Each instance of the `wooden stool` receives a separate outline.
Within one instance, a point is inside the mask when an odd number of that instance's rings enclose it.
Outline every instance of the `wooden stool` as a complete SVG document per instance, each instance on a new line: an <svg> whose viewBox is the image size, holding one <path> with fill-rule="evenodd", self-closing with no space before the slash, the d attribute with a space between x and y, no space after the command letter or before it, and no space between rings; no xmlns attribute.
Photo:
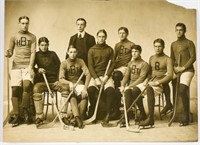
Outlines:
<svg viewBox="0 0 200 145"><path fill-rule="evenodd" d="M50 97L52 96L48 93L50 92L44 92L44 98L43 103L45 107L46 105L46 112L44 118L46 121L48 110L49 105L51 105L52 107L52 114L54 117L54 105L52 104L53 103L49 101L49 97ZM57 91L52 91L52 93L53 93L55 98L52 98L56 100L56 103L55 104L58 109L58 98ZM45 101L46 99L46 103Z"/></svg>

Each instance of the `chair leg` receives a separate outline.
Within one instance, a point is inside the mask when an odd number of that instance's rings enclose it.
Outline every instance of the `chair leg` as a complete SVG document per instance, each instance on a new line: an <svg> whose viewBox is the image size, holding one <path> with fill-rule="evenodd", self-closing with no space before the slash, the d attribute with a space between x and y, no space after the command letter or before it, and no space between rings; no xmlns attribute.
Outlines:
<svg viewBox="0 0 200 145"><path fill-rule="evenodd" d="M161 98L162 94L159 94L158 99L159 99L158 102L159 100L158 104L159 102L158 106L159 116L160 120L162 120L161 113Z"/></svg>
<svg viewBox="0 0 200 145"><path fill-rule="evenodd" d="M46 108L45 119L46 121L48 111L49 103L49 93L47 92L45 92L46 98L47 96L46 101Z"/></svg>

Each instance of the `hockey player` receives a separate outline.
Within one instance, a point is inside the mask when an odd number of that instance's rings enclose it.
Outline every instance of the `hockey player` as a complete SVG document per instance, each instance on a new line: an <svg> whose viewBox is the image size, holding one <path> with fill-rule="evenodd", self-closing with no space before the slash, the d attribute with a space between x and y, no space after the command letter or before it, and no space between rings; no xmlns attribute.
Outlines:
<svg viewBox="0 0 200 145"><path fill-rule="evenodd" d="M131 47L132 51L132 59L128 64L128 66L121 85L120 90L123 93L125 93L126 109L128 109L132 103L137 97L141 92L140 88L138 87L137 86L142 83L146 78L149 70L149 66L147 62L144 61L141 57L142 48L138 45L135 45ZM136 103L140 111L140 116L138 121L144 120L146 119L146 115L142 101L143 101L141 96L137 103ZM125 121L124 119L120 125L121 127L125 126ZM130 118L130 113L128 113L128 122Z"/></svg>
<svg viewBox="0 0 200 145"><path fill-rule="evenodd" d="M68 50L68 55L69 57L61 63L59 77L59 82L61 82L61 84L64 84L69 86L69 89L61 91L62 98L61 99L61 107L65 101L66 102L69 92L73 90L73 85L76 83L82 72L84 72L84 73L86 77L85 84L84 84L82 80L76 87L73 94L70 99L70 103L73 115L75 118L76 124L73 124L81 129L82 128L84 128L83 121L84 120L86 119L86 114L88 103L88 95L87 90L89 82L91 78L89 71L85 63L82 58L77 58L78 51L77 50L74 46L70 46ZM61 112L63 112L62 117L63 115L62 119L65 124L69 125L69 121L70 122L66 115L68 115L65 113L64 115L64 112L67 112L67 104L64 105L66 105Z"/></svg>
<svg viewBox="0 0 200 145"><path fill-rule="evenodd" d="M46 85L42 74L45 73L51 90L56 91L58 90L58 76L60 64L60 61L57 55L54 51L50 51L49 48L49 40L45 37L41 37L38 41L39 50L37 53L36 51L35 64L37 66L36 71L35 84L33 90L33 96L35 107L36 113L36 117L35 124L38 125L43 122L44 118L43 108L44 108L42 93L48 90Z"/></svg>
<svg viewBox="0 0 200 145"><path fill-rule="evenodd" d="M11 77L12 97L13 114L14 114L9 120L9 122L15 126L19 125L20 124L23 117L22 115L24 114L25 120L27 124L31 123L33 121L31 117L30 110L30 104L32 97L31 98L32 93L32 89L34 73L33 68L35 56L36 48L36 36L28 31L29 25L29 19L27 16L23 16L18 19L20 28L19 32L12 36L10 40L9 48L6 52L5 56L10 58L14 54L13 62L12 65L12 69L10 73ZM21 106L23 111L19 111L19 106ZM20 93L21 91L22 89L22 94Z"/></svg>
<svg viewBox="0 0 200 145"><path fill-rule="evenodd" d="M114 51L115 69L112 77L114 81L115 85L115 94L116 98L114 103L113 101L113 112L111 116L112 119L118 119L116 118L120 117L120 110L119 110L121 103L121 94L119 90L119 88L121 85L121 80L122 80L127 68L127 66L130 61L132 57L131 53L131 49L134 45L135 44L127 39L129 32L127 28L125 27L121 27L118 29L119 39L120 37L120 42L115 45Z"/></svg>
<svg viewBox="0 0 200 145"><path fill-rule="evenodd" d="M147 119L143 121L140 122L140 125L143 126L153 126L154 124L154 112L155 100L155 96L163 92L163 88L164 88L163 84L169 83L170 80L171 82L173 75L173 66L171 58L169 57L163 52L165 45L164 41L161 39L157 39L153 42L155 53L155 55L151 56L149 60L150 69L151 71L151 76L150 74L149 78L157 77L152 81L150 81L146 91L147 95L148 110L149 114ZM144 89L144 85L140 85L140 89L142 90Z"/></svg>
<svg viewBox="0 0 200 145"><path fill-rule="evenodd" d="M176 74L178 73L182 74L180 76L180 84L177 91L178 91L178 98L181 98L182 102L177 102L178 104L182 103L183 105L182 111L183 109L183 111L181 119L179 120L180 124L180 126L185 126L189 124L189 105L190 101L189 96L189 90L190 84L194 75L194 71L195 72L193 64L196 60L196 52L194 43L190 40L188 40L185 36L186 31L186 27L185 24L181 23L177 23L175 27L175 30L178 40L177 40L171 44L171 57L174 62L174 70ZM173 92L175 98L176 86L176 78L172 83L173 87ZM180 56L180 64L178 64L179 60L179 54Z"/></svg>
<svg viewBox="0 0 200 145"><path fill-rule="evenodd" d="M108 124L113 102L115 98L114 93L114 83L111 77L110 78L112 70L113 72L113 67L111 66L108 70L107 74L104 76L109 60L113 60L113 49L105 43L107 36L106 30L102 29L97 32L97 44L90 48L89 52L88 53L88 65L90 73L92 77L89 85L88 92L90 105L88 114L90 118L93 115L94 111L99 90L99 86L104 85L104 94L105 95L101 96L105 98L101 98L102 102L105 102L105 107L106 113L102 123L102 125L104 125ZM98 116L101 117L103 116Z"/></svg>

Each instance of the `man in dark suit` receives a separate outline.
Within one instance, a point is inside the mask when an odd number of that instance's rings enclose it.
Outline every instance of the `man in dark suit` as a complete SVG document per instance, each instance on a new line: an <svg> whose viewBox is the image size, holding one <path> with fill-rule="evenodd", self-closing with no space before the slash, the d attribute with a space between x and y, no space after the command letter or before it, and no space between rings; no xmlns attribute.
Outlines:
<svg viewBox="0 0 200 145"><path fill-rule="evenodd" d="M94 36L91 35L85 32L86 22L87 21L83 18L79 18L76 20L76 24L78 29L78 33L74 34L76 35L71 36L69 43L69 47L71 45L73 45L76 49L77 47L78 53L77 57L82 58L86 64L87 66L88 62L88 52L89 48L90 48L97 43L95 43L95 39ZM68 55L66 55L66 58L68 58Z"/></svg>

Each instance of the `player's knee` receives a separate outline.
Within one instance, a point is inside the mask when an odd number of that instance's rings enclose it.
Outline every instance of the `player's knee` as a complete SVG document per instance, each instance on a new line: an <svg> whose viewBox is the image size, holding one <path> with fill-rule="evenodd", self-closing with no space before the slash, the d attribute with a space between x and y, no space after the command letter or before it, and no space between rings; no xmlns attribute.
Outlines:
<svg viewBox="0 0 200 145"><path fill-rule="evenodd" d="M23 91L26 92L31 92L32 90L32 83L30 81L26 80L27 81L23 81Z"/></svg>
<svg viewBox="0 0 200 145"><path fill-rule="evenodd" d="M69 91L62 91L61 94L61 96L67 98L69 94Z"/></svg>
<svg viewBox="0 0 200 145"><path fill-rule="evenodd" d="M88 93L89 95L97 93L95 92L98 91L96 87L92 86L91 85L88 89Z"/></svg>
<svg viewBox="0 0 200 145"><path fill-rule="evenodd" d="M37 85L34 85L33 89L33 93L42 93L43 92L41 86L40 86L36 84Z"/></svg>
<svg viewBox="0 0 200 145"><path fill-rule="evenodd" d="M150 94L154 93L154 91L152 87L150 86L148 86L146 90L148 95L149 94L152 93Z"/></svg>
<svg viewBox="0 0 200 145"><path fill-rule="evenodd" d="M42 100L42 94L40 93L34 93L33 95L33 99L34 101L38 101Z"/></svg>
<svg viewBox="0 0 200 145"><path fill-rule="evenodd" d="M113 72L112 78L115 82L119 82L123 79L123 75L121 71L117 71Z"/></svg>
<svg viewBox="0 0 200 145"><path fill-rule="evenodd" d="M181 84L180 83L178 92L181 96L185 96L184 95L186 92L188 87L186 85L182 84Z"/></svg>

